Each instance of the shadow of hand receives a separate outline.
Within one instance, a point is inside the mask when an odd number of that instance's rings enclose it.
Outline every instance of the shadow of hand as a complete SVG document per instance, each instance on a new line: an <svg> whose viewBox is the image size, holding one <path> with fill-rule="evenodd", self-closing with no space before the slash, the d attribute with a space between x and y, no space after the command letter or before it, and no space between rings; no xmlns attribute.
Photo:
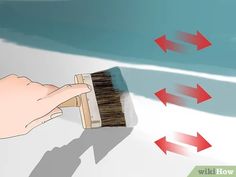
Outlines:
<svg viewBox="0 0 236 177"><path fill-rule="evenodd" d="M99 129L88 129L84 131L78 139L75 139L68 144L59 148L55 148L51 151L46 152L43 157L37 165L33 170L30 175L30 177L55 176L58 177L71 177L81 163L80 157L89 147L93 146L95 159L96 164L100 162L110 151L122 141L132 132L133 128L101 128Z"/></svg>

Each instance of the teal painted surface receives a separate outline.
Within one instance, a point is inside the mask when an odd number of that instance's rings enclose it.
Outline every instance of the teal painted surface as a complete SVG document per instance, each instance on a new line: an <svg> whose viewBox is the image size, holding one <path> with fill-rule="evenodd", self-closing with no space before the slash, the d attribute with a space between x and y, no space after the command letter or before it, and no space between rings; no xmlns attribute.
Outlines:
<svg viewBox="0 0 236 177"><path fill-rule="evenodd" d="M69 53L103 57L111 59L133 63L148 64L165 66L228 75L236 75L236 22L234 18L236 15L236 1L232 0L222 1L224 0L200 0L196 1L190 0L118 0L74 0L70 1L41 1L35 2L31 1L19 1L13 2L1 1L0 6L0 37L19 44L38 48ZM208 37L213 44L213 46L200 52L196 51L194 46L187 45L189 52L181 54L170 52L166 54L161 51L154 42L155 38L165 34L171 39L175 40L175 32L179 30L194 33L198 30Z"/></svg>

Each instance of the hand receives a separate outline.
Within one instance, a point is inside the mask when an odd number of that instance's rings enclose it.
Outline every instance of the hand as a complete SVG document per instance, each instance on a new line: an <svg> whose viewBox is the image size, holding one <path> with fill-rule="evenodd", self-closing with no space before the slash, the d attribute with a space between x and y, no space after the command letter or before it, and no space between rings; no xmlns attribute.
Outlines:
<svg viewBox="0 0 236 177"><path fill-rule="evenodd" d="M34 128L58 116L62 115L62 110L58 108L60 104L74 97L79 95L90 91L90 90L87 84L78 84L66 85L61 88L59 88L53 85L43 85L39 83L33 82L25 77L19 77L15 75L10 75L0 80L0 138L6 138L26 134Z"/></svg>

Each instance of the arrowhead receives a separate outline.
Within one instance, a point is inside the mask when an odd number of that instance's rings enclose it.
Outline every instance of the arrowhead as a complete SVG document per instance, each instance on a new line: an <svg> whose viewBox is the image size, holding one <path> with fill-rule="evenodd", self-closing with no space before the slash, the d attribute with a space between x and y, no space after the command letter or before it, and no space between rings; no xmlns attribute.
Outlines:
<svg viewBox="0 0 236 177"><path fill-rule="evenodd" d="M166 137L164 137L160 139L156 141L155 140L155 144L166 154L167 154L167 148Z"/></svg>
<svg viewBox="0 0 236 177"><path fill-rule="evenodd" d="M206 37L202 35L198 30L196 35L197 45L197 50L199 50L203 49L212 45L210 41L208 41Z"/></svg>
<svg viewBox="0 0 236 177"><path fill-rule="evenodd" d="M199 152L208 148L212 147L212 145L205 140L198 132L197 134L197 152Z"/></svg>
<svg viewBox="0 0 236 177"><path fill-rule="evenodd" d="M166 35L164 35L160 37L155 40L155 41L164 52L167 52L166 41Z"/></svg>
<svg viewBox="0 0 236 177"><path fill-rule="evenodd" d="M166 89L163 89L159 91L155 93L155 94L164 105L166 106L167 102L167 96Z"/></svg>
<svg viewBox="0 0 236 177"><path fill-rule="evenodd" d="M196 92L197 98L197 104L201 103L208 100L212 98L198 83L197 86L197 92L196 90L197 94Z"/></svg>

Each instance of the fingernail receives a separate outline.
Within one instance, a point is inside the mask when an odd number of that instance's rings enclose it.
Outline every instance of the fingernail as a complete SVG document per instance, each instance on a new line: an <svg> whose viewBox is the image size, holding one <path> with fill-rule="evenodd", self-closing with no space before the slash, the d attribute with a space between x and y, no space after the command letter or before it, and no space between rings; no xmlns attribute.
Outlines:
<svg viewBox="0 0 236 177"><path fill-rule="evenodd" d="M49 117L52 119L60 116L63 114L62 112L58 112L53 114Z"/></svg>

